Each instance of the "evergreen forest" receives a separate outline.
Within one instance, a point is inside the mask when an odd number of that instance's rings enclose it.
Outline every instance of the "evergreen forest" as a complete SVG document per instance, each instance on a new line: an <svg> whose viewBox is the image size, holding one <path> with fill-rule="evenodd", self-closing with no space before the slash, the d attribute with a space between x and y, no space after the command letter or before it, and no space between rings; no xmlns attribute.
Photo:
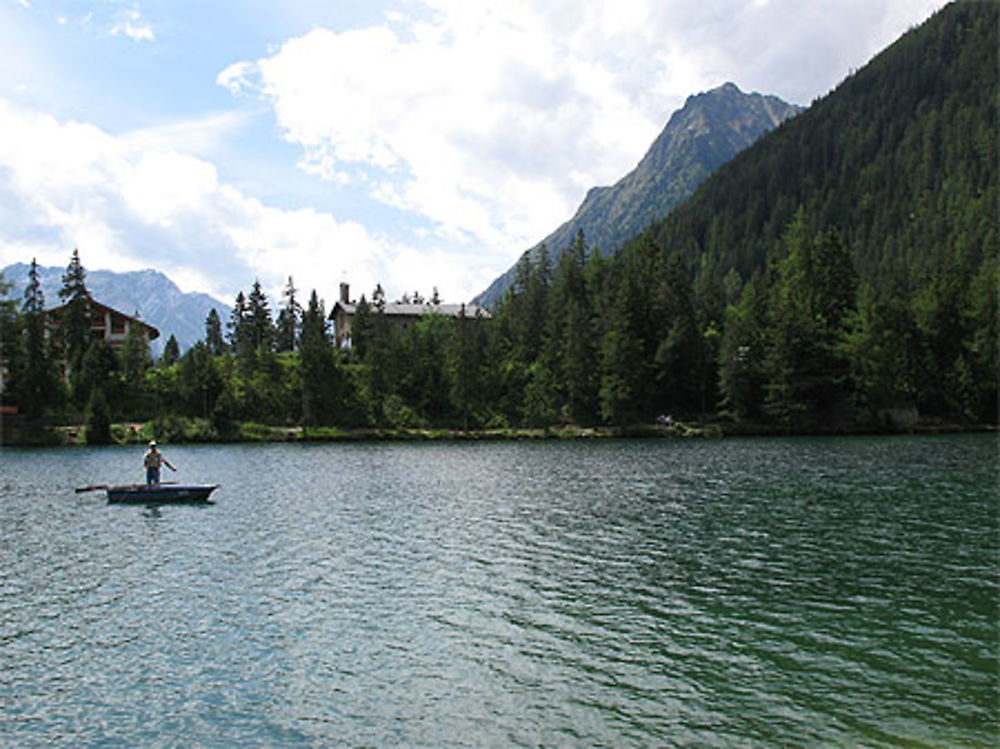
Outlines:
<svg viewBox="0 0 1000 749"><path fill-rule="evenodd" d="M1000 247L998 233L997 11L990 3L953 3L902 38L826 96L717 170L691 198L611 256L592 251L581 233L568 246L545 248L517 265L516 281L488 316L429 314L404 331L389 323L382 287L361 298L349 349L334 346L327 309L314 291L305 299L290 278L280 300L270 301L257 282L236 297L228 320L209 314L203 340L183 353L172 340L155 363L143 338L132 335L117 352L88 336L85 269L75 251L64 275L60 302L67 305L59 336L45 335L45 299L31 274L22 300L5 300L2 309L5 403L16 403L22 414L58 421L86 421L88 441L107 441L113 421L154 421L162 431L179 422L199 425L193 438L224 439L245 423L308 427L498 429L563 425L624 427L655 422L658 417L720 423L730 428L796 432L857 430L921 424L997 424L1000 365L997 318Z"/></svg>

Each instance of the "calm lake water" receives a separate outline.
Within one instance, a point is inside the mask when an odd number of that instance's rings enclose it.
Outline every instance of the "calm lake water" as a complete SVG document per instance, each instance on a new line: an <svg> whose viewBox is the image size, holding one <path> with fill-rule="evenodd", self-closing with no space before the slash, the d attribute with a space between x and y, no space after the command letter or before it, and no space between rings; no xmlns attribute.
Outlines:
<svg viewBox="0 0 1000 749"><path fill-rule="evenodd" d="M995 746L1000 738L998 696L998 441L994 435L888 438L329 445L164 446L182 481L221 483L213 507L108 506L102 494L74 494L73 486L141 480L141 448L0 450L0 743L4 746L705 746Z"/></svg>

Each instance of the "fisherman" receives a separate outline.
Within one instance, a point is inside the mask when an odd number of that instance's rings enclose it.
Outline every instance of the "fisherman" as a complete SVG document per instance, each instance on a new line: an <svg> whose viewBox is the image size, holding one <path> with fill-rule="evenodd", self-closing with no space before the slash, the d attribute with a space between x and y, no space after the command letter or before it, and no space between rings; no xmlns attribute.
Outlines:
<svg viewBox="0 0 1000 749"><path fill-rule="evenodd" d="M144 455L143 459L146 470L146 481L147 485L158 485L160 482L160 473L161 463L167 465L171 470L176 472L176 468L158 451L156 442L153 440L149 442L149 449Z"/></svg>

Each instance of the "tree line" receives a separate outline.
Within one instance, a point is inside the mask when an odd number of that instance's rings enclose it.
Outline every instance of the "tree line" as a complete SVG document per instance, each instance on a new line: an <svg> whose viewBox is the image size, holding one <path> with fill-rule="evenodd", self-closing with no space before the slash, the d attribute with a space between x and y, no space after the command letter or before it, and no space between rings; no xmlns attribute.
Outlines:
<svg viewBox="0 0 1000 749"><path fill-rule="evenodd" d="M75 250L65 273L60 298L66 306L56 334L45 335L44 301L33 262L20 306L8 299L3 308L6 395L26 413L88 423L88 440L107 441L111 422L183 419L201 424L195 438L226 438L240 421L292 426L494 429L570 424L623 426L651 422L661 415L801 431L876 427L886 412L917 408L922 417L971 424L997 421L997 261L992 255L974 267L955 257L947 273L887 294L859 278L851 253L836 229L813 230L802 208L785 229L766 266L745 279L733 268L718 283L705 264L691 268L679 252L665 250L649 231L611 258L589 250L582 233L552 261L546 249L517 265L516 281L490 316L427 314L406 330L390 323L381 286L357 304L350 349L336 346L324 303L313 290L304 306L290 277L275 311L258 281L237 296L227 321L210 311L203 339L181 354L173 341L154 362L144 337L132 331L118 350L90 336L84 269Z"/></svg>

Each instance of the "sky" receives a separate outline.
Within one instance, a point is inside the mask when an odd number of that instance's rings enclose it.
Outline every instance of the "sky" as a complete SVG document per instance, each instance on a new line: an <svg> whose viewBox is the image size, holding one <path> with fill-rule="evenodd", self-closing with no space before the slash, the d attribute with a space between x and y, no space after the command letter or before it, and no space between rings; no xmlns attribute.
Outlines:
<svg viewBox="0 0 1000 749"><path fill-rule="evenodd" d="M185 291L204 291L227 303L258 280L276 301L290 276L303 299L313 290L331 306L345 281L356 298L381 283L390 298L437 289L444 302L468 301L574 213L589 187L612 184L632 169L685 98L728 82L805 106L820 97L944 3L935 0L323 0L0 0L0 267L36 258L40 265L66 267L75 247L86 269L161 270Z"/></svg>

